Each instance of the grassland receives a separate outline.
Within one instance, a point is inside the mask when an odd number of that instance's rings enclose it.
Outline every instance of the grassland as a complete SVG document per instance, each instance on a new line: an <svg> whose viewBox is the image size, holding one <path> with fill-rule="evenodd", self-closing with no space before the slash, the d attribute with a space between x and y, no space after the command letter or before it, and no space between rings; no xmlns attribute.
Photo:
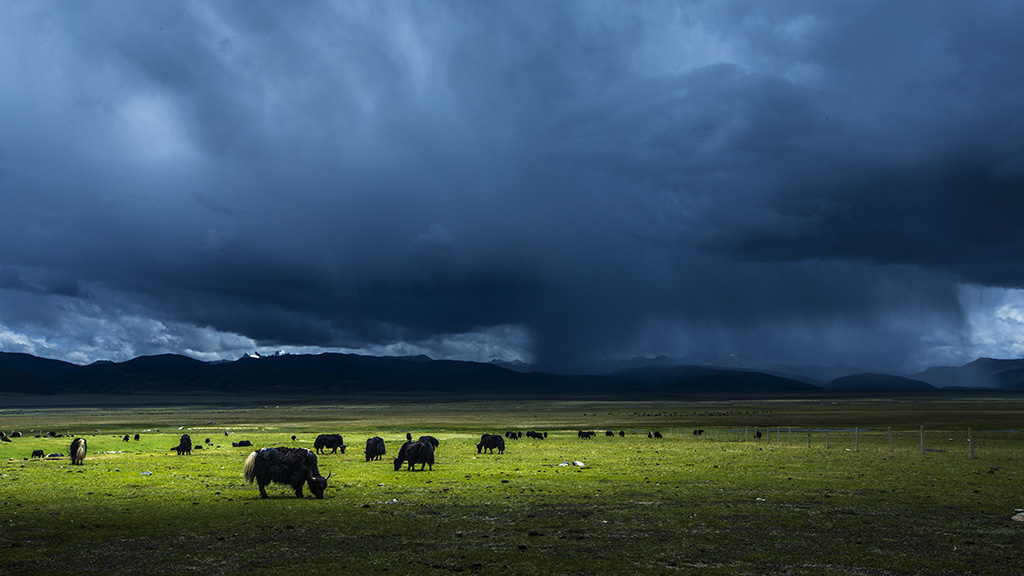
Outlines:
<svg viewBox="0 0 1024 576"><path fill-rule="evenodd" d="M697 402L544 402L509 399L491 402L409 403L191 405L105 408L12 408L0 410L0 429L27 434L0 447L0 573L9 574L271 574L294 573L417 574L1019 574L1024 563L1024 523L1010 521L1015 508L1024 508L1024 403L1014 399ZM242 462L250 449L231 447L231 441L250 440L255 446L290 445L311 447L316 433L341 433L349 446L346 454L320 455L320 470L332 473L325 500L295 498L286 486L271 486L267 500L241 478ZM441 440L433 472L394 472L390 459L406 435L432 434ZM477 454L475 446L481 432L548 431L548 440L509 440L505 454ZM31 437L49 431L88 438L90 453L83 466L71 466L69 459L27 459L33 449L67 454L70 438ZM359 448L373 434L386 438L389 455L384 462L365 462ZM208 437L213 444L183 457L167 450L186 432L200 445ZM577 439L578 429L626 431L626 437ZM661 430L665 439L648 439L648 430ZM141 441L122 442L123 435L137 433ZM970 459L968 426L976 453Z"/></svg>

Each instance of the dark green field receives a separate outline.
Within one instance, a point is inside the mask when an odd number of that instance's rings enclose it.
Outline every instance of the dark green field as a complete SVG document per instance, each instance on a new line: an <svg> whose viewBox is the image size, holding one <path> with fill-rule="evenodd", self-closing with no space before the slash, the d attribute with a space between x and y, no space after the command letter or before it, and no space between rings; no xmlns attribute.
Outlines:
<svg viewBox="0 0 1024 576"><path fill-rule="evenodd" d="M704 402L590 402L505 400L489 402L420 403L387 401L319 405L254 403L103 408L0 408L0 429L26 434L0 446L0 574L264 574L303 573L422 574L1020 574L1024 565L1024 523L1010 520L1024 502L1024 403L1016 399L966 399L958 400L883 400ZM342 433L349 448L345 454L320 455L320 471L332 474L325 499L296 499L287 486L271 486L267 500L241 478L242 462L251 449L231 447L231 441L250 440L255 447L285 445L311 447L317 433ZM407 432L441 439L433 472L394 472L391 461ZM475 446L482 432L548 431L548 440L508 440L505 454L477 454ZM48 431L87 438L90 452L83 466L71 466L69 458L28 459L33 449L68 454L69 438L32 438ZM365 462L361 446L374 434L386 438L389 453L384 461ZM169 451L183 432L214 444L184 457ZM593 440L578 439L579 429L599 431ZM626 438L604 436L604 430L626 431ZM121 436L137 433L141 441L122 442ZM649 430L660 430L664 439L648 439ZM975 451L970 459L969 427Z"/></svg>

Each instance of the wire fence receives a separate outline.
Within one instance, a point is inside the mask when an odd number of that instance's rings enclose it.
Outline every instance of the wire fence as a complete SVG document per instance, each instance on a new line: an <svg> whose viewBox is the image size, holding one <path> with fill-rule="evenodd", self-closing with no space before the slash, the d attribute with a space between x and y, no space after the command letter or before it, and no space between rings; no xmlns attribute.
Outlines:
<svg viewBox="0 0 1024 576"><path fill-rule="evenodd" d="M670 434L684 437L689 436L697 442L754 443L759 445L801 447L831 450L863 451L899 453L944 453L974 459L980 455L986 443L1002 443L1008 441L1018 441L1024 445L1024 433L1020 430L977 430L972 427L960 429L930 429L920 426L915 429L886 427L882 428L777 427L718 427L691 430L671 429Z"/></svg>

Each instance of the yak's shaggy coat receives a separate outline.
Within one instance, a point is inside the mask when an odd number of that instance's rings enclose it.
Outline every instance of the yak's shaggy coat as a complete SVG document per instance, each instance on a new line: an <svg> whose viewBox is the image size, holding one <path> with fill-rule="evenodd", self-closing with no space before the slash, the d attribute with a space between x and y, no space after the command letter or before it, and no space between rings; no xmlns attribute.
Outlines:
<svg viewBox="0 0 1024 576"><path fill-rule="evenodd" d="M414 442L408 442L404 443L399 452L398 457L394 459L394 470L399 471L404 461L408 461L408 470L412 471L417 463L421 465L420 471L429 466L431 471L434 460L434 445L430 442L425 440Z"/></svg>
<svg viewBox="0 0 1024 576"><path fill-rule="evenodd" d="M297 497L302 497L302 486L305 482L316 498L322 499L327 485L327 479L321 476L318 468L316 454L305 448L297 448L278 447L274 448L265 448L252 452L245 461L243 472L245 480L251 483L255 480L258 485L261 498L268 498L264 487L271 483L286 484L293 488Z"/></svg>
<svg viewBox="0 0 1024 576"><path fill-rule="evenodd" d="M486 434L482 434L480 443L477 446L478 453L482 453L485 449L492 453L494 449L498 449L499 454L503 454L505 447L504 439L501 435Z"/></svg>
<svg viewBox="0 0 1024 576"><path fill-rule="evenodd" d="M365 450L366 461L375 460L379 460L386 454L386 450L384 440L380 437L375 436L367 440Z"/></svg>
<svg viewBox="0 0 1024 576"><path fill-rule="evenodd" d="M169 449L176 451L178 455L186 454L190 455L192 448L192 442L190 436L187 434L183 434L181 437L178 445Z"/></svg>
<svg viewBox="0 0 1024 576"><path fill-rule="evenodd" d="M324 449L331 449L332 454L336 453L339 448L344 455L346 446L344 444L342 435L336 434L320 434L316 439L314 443L314 448L317 453L324 453Z"/></svg>
<svg viewBox="0 0 1024 576"><path fill-rule="evenodd" d="M87 451L87 444L85 439L81 438L75 438L71 444L70 450L71 460L73 465L79 465L83 464Z"/></svg>

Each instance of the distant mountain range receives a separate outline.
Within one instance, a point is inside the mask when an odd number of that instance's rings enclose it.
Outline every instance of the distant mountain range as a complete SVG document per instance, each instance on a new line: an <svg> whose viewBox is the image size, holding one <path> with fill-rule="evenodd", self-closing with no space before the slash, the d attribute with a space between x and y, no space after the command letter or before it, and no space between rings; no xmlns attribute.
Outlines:
<svg viewBox="0 0 1024 576"><path fill-rule="evenodd" d="M788 366L757 361L748 357L693 354L683 358L658 357L596 363L586 368L583 374L554 374L537 371L527 364L489 363L437 360L424 356L402 357L379 357L344 354L246 356L235 361L210 363L179 355L142 356L125 362L99 362L84 366L17 353L0 353L0 393L47 394L81 394L198 395L251 394L312 395L326 397L407 394L481 396L508 394L648 397L690 395L794 396L833 393L897 392L920 393L981 388L1003 391L1024 391L1024 360L980 359L960 367L935 367L911 376L876 374L847 367Z"/></svg>
<svg viewBox="0 0 1024 576"><path fill-rule="evenodd" d="M641 368L654 365L667 366L699 366L759 372L792 378L820 385L837 378L867 372L867 370L843 365L835 366L793 366L763 361L748 356L735 354L725 355L714 355L701 352L696 352L680 358L667 356L647 357L636 357L626 360L606 360L592 363L583 367L583 372L595 374L607 374L617 371L634 368Z"/></svg>
<svg viewBox="0 0 1024 576"><path fill-rule="evenodd" d="M651 358L639 357L626 360L597 362L586 367L585 372L595 374L608 374L627 369L651 366L699 366L765 373L807 382L826 389L926 390L932 388L974 388L1012 390L1024 390L1024 359L1005 360L981 358L959 367L948 366L934 367L915 374L905 375L874 374L870 370L845 365L827 366L799 365L795 366L768 362L742 355L729 355L719 356L698 352L680 358L663 356Z"/></svg>

